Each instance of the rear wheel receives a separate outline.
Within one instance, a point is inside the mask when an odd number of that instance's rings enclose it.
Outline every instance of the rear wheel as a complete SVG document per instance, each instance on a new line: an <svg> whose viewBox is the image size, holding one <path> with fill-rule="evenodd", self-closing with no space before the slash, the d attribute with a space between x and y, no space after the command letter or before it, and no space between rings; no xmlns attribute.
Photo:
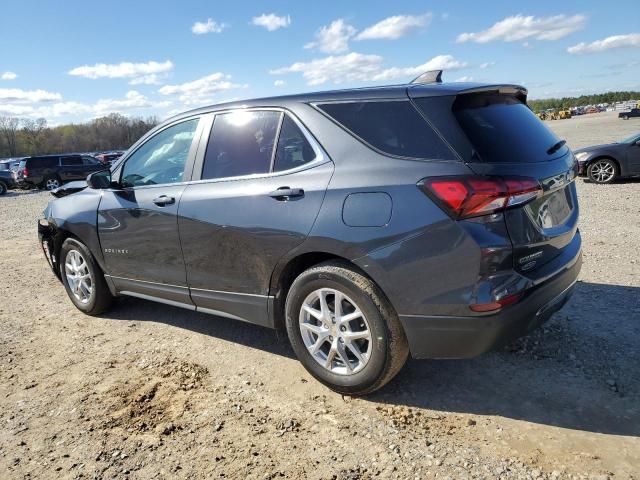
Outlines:
<svg viewBox="0 0 640 480"><path fill-rule="evenodd" d="M304 271L293 283L287 297L285 309L287 333L293 348L298 358L311 375L332 389L343 394L360 395L370 393L382 387L394 377L403 366L408 356L408 343L396 313L377 286L368 278L353 269L346 263L328 262Z"/></svg>
<svg viewBox="0 0 640 480"><path fill-rule="evenodd" d="M622 118L624 119L622 120L627 120L630 118L626 115L625 114Z"/></svg>
<svg viewBox="0 0 640 480"><path fill-rule="evenodd" d="M90 315L97 315L107 310L113 302L113 297L106 283L103 273L89 250L84 244L73 238L67 238L62 245L60 253L60 271L63 283L69 297L76 307L83 312Z"/></svg>
<svg viewBox="0 0 640 480"><path fill-rule="evenodd" d="M603 184L612 183L617 175L617 166L613 160L605 158L596 160L589 165L587 170L587 174L590 180L596 183Z"/></svg>
<svg viewBox="0 0 640 480"><path fill-rule="evenodd" d="M46 178L43 183L43 188L50 191L60 187L61 186L61 182L59 178L55 176L51 176Z"/></svg>

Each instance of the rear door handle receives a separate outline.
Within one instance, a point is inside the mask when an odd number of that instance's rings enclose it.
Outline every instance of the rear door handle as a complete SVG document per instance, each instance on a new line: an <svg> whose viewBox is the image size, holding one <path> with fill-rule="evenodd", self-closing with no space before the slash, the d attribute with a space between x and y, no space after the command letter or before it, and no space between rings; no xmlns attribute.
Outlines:
<svg viewBox="0 0 640 480"><path fill-rule="evenodd" d="M276 190L269 193L269 196L277 200L288 200L292 198L304 197L304 190L301 188L297 188L281 187Z"/></svg>
<svg viewBox="0 0 640 480"><path fill-rule="evenodd" d="M163 206L170 205L175 203L175 198L169 196L163 195L153 199L153 203L159 206Z"/></svg>

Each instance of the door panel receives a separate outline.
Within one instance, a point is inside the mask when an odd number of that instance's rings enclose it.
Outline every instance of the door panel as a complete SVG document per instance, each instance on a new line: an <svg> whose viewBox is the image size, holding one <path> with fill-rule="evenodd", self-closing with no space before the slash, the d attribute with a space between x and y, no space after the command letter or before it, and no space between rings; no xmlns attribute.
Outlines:
<svg viewBox="0 0 640 480"><path fill-rule="evenodd" d="M98 229L108 274L116 277L186 287L186 277L177 225L177 211L181 196L185 188L184 183L175 185L163 185L114 191L106 190L100 203L98 214ZM173 203L160 202L165 205L158 205L153 201L163 196L174 199ZM184 300L188 300L188 293L185 288L184 295Z"/></svg>
<svg viewBox="0 0 640 480"><path fill-rule="evenodd" d="M314 167L288 174L235 180L200 182L187 186L181 200L178 220L189 285L192 290L192 299L196 305L244 318L257 323L265 323L267 314L266 306L270 277L277 262L283 255L304 241L312 227L321 206L327 186L333 171L333 163L325 162ZM302 195L288 198L273 195L274 191L283 187L302 190ZM255 308L247 310L247 303L253 304ZM245 295L252 296L250 303L246 301Z"/></svg>
<svg viewBox="0 0 640 480"><path fill-rule="evenodd" d="M640 174L640 144L630 144L627 149L627 157L629 168L629 173L633 175Z"/></svg>

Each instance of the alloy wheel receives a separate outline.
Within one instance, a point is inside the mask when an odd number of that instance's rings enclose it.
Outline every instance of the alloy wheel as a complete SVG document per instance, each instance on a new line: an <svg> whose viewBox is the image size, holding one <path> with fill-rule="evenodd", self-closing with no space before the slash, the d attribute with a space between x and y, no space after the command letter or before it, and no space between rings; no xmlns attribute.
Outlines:
<svg viewBox="0 0 640 480"><path fill-rule="evenodd" d="M310 293L302 303L299 316L299 325L302 338L306 348L317 363L333 373L343 375L352 375L363 369L369 361L372 349L371 332L366 317L354 301L342 292L331 288L321 288Z"/></svg>
<svg viewBox="0 0 640 480"><path fill-rule="evenodd" d="M591 175L594 180L601 183L605 183L611 181L615 175L615 169L614 165L607 161L597 161L592 165L591 170Z"/></svg>
<svg viewBox="0 0 640 480"><path fill-rule="evenodd" d="M67 281L69 288L76 299L84 305L90 301L93 288L93 283L87 262L81 253L76 250L69 250L66 256L65 263L65 272Z"/></svg>
<svg viewBox="0 0 640 480"><path fill-rule="evenodd" d="M59 187L60 183L58 179L54 178L50 178L46 180L45 186L47 190L53 190Z"/></svg>

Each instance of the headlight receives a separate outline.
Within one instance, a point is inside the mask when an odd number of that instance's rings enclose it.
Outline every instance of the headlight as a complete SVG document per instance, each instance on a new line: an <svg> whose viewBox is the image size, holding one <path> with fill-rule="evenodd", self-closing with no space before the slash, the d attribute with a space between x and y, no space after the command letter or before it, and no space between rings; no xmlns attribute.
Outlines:
<svg viewBox="0 0 640 480"><path fill-rule="evenodd" d="M582 161L583 161L588 157L589 153L587 152L581 152L574 155L579 162Z"/></svg>

